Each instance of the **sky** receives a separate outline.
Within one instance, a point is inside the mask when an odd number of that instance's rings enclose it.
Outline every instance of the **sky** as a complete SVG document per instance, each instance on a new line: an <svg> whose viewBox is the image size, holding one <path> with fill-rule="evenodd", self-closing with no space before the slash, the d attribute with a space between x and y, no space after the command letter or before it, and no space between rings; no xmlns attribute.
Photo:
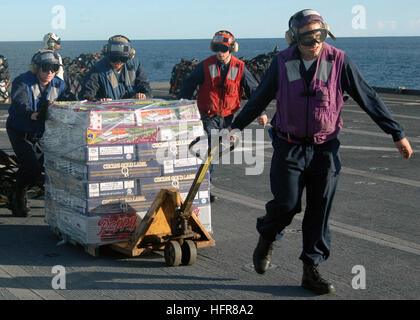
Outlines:
<svg viewBox="0 0 420 320"><path fill-rule="evenodd" d="M1 26L0 41L40 41L43 35L49 32L55 32L64 40L105 40L116 34L122 34L133 40L168 39L210 39L217 30L226 29L235 34L236 38L283 38L290 16L300 10L308 8L317 10L324 18L337 37L397 36L420 36L420 0L353 0L341 1L321 0L315 1L251 0L130 0L119 1L97 0L41 0L37 1L21 0L0 0Z"/></svg>

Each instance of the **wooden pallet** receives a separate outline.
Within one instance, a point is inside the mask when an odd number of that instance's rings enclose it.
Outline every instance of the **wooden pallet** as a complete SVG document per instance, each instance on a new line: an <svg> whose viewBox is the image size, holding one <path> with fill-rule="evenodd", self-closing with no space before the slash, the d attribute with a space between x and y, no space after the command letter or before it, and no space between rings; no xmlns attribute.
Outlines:
<svg viewBox="0 0 420 320"><path fill-rule="evenodd" d="M56 234L58 237L66 242L78 247L82 247L83 248L85 252L94 257L99 257L99 250L101 246L106 246L104 245L99 245L87 244L83 244L78 241L73 239L72 237L67 234L64 233L56 227L50 226L50 228L54 234Z"/></svg>

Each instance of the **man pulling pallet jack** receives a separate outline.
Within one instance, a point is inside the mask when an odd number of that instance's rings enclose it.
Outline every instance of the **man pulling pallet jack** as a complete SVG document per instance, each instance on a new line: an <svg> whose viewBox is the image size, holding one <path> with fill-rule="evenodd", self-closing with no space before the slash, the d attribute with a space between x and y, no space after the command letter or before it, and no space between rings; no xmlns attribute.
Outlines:
<svg viewBox="0 0 420 320"><path fill-rule="evenodd" d="M318 294L326 294L336 292L333 283L321 277L318 266L329 258L331 249L331 236L329 226L329 218L341 168L341 162L339 152L340 143L337 137L342 127L341 110L345 101L344 92L348 93L385 133L392 135L395 146L405 159L409 159L413 152L403 127L392 117L388 109L374 90L367 84L352 60L342 51L326 43L327 36L335 39L321 15L316 11L307 9L298 12L290 18L286 38L291 47L280 52L274 59L259 87L232 124L231 128L242 130L254 120L274 98L277 102L276 112L272 121L273 155L270 173L271 188L274 199L266 204L266 215L257 219L257 229L259 233L259 240L253 254L254 270L261 275L269 270L274 242L285 234L285 228L290 225L295 215L301 211L303 189L306 188L307 202L302 228L303 234L303 248L300 258L303 263L302 287Z"/></svg>

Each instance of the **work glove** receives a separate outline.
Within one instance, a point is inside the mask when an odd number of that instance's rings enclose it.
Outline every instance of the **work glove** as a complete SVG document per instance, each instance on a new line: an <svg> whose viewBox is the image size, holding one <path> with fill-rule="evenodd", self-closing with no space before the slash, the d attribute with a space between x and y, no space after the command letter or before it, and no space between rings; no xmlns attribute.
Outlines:
<svg viewBox="0 0 420 320"><path fill-rule="evenodd" d="M38 112L37 119L38 120L45 121L47 117L48 111L49 106L53 104L54 103L53 101L45 100L41 105Z"/></svg>

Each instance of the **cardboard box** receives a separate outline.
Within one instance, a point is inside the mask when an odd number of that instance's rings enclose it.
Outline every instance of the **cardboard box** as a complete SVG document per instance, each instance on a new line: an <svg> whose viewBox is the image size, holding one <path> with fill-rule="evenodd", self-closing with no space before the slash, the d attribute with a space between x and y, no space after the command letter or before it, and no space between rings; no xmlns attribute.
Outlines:
<svg viewBox="0 0 420 320"><path fill-rule="evenodd" d="M139 190L139 194L143 195L148 194L155 194L162 189L176 188L181 192L188 192L190 189L195 178L196 174L195 173L187 174L181 174L150 178L142 178L138 179ZM201 185L202 189L209 188L209 173L207 173Z"/></svg>
<svg viewBox="0 0 420 320"><path fill-rule="evenodd" d="M94 181L106 181L137 178L144 177L152 177L161 176L163 173L163 166L155 160L131 162L90 162L86 163L62 158L51 158L48 156L45 160L45 167L50 168L55 170L72 176L79 180Z"/></svg>
<svg viewBox="0 0 420 320"><path fill-rule="evenodd" d="M126 214L111 214L102 216L88 217L69 212L59 207L58 223L58 227L60 231L67 235L72 239L82 244L87 244L102 245L118 242L129 241L143 217L139 214L134 212Z"/></svg>
<svg viewBox="0 0 420 320"><path fill-rule="evenodd" d="M91 162L112 161L137 161L136 145L131 144L123 145L112 145L90 146L82 145L84 146L75 147L63 141L60 145L56 144L52 145L51 140L45 140L44 147L47 159L59 159L74 160L81 163Z"/></svg>
<svg viewBox="0 0 420 320"><path fill-rule="evenodd" d="M68 194L66 195L60 192L54 192L51 196L52 200L71 211L83 215L91 217L92 216L99 216L107 214L123 214L131 212L147 212L156 197L152 195L142 196L118 197L107 198L83 199Z"/></svg>
<svg viewBox="0 0 420 320"><path fill-rule="evenodd" d="M210 189L206 187L200 187L199 191L197 193L193 203L193 207L199 206L200 207L208 205L210 205ZM184 202L188 194L188 192L180 192L180 195Z"/></svg>
<svg viewBox="0 0 420 320"><path fill-rule="evenodd" d="M182 121L175 124L165 124L159 125L158 140L155 142L182 140L188 139L192 140L197 137L203 136L205 132L203 125L201 121Z"/></svg>
<svg viewBox="0 0 420 320"><path fill-rule="evenodd" d="M148 161L124 162L90 163L87 164L87 180L92 181L100 181L118 179L124 179L137 178L162 176L162 165L155 160L150 160Z"/></svg>
<svg viewBox="0 0 420 320"><path fill-rule="evenodd" d="M159 127L152 125L153 126L131 127L124 127L116 128L105 130L100 130L86 129L86 141L88 145L101 145L124 144L133 144L142 143L155 142L159 141Z"/></svg>
<svg viewBox="0 0 420 320"><path fill-rule="evenodd" d="M137 126L136 118L134 110L127 109L129 110L92 110L90 113L90 122L89 129L99 130L122 127L129 126Z"/></svg>
<svg viewBox="0 0 420 320"><path fill-rule="evenodd" d="M141 160L153 159L157 160L162 164L164 160L173 159L187 158L192 156L189 151L188 148L193 139L182 139L180 140L168 141L149 143L145 143L137 144L137 150L136 154L138 159Z"/></svg>
<svg viewBox="0 0 420 320"><path fill-rule="evenodd" d="M101 182L96 182L86 183L87 187L88 199L93 198L111 197L120 196L129 196L137 194L136 181L134 180L119 180L121 181Z"/></svg>
<svg viewBox="0 0 420 320"><path fill-rule="evenodd" d="M89 129L86 130L86 139L88 145L137 144L140 143L149 143L165 141L170 141L188 139L192 139L196 137L204 135L204 129L201 121L184 122L174 123L163 123L149 124L138 127L123 126L119 127L99 130Z"/></svg>
<svg viewBox="0 0 420 320"><path fill-rule="evenodd" d="M211 206L209 203L208 205L200 206L193 206L192 209L193 214L195 214L200 222L203 226L205 230L211 234L213 233L212 223L211 214Z"/></svg>
<svg viewBox="0 0 420 320"><path fill-rule="evenodd" d="M200 114L197 105L195 101L179 100L181 101L175 101L159 102L153 105L153 107L148 107L135 110L136 115L137 125L140 126L146 124L154 123L186 121L195 121L200 120Z"/></svg>
<svg viewBox="0 0 420 320"><path fill-rule="evenodd" d="M91 217L92 216L99 216L107 214L122 214L132 212L144 213L148 211L156 197L158 193L139 196L121 197L86 199L81 199L67 193L61 192L55 192L47 197L52 201L67 209L72 212ZM200 189L195 198L193 203L193 207L210 205L209 190ZM188 193L182 193L181 196L184 200Z"/></svg>
<svg viewBox="0 0 420 320"><path fill-rule="evenodd" d="M89 146L85 147L86 151L86 155L85 159L79 159L89 162L114 161L136 161L137 159L136 145L130 144L132 145L122 145L100 146ZM67 156L71 159L73 159L71 154Z"/></svg>
<svg viewBox="0 0 420 320"><path fill-rule="evenodd" d="M193 173L197 173L198 170L202 162L200 159L191 157L190 158L184 159L165 160L163 163L163 175L170 175L186 173L192 172Z"/></svg>
<svg viewBox="0 0 420 320"><path fill-rule="evenodd" d="M50 168L46 167L46 184L51 192L58 192L57 190L76 197L82 199L100 198L111 197L133 196L138 194L138 182L134 179L127 179L110 181L92 182L77 179L72 175L57 171Z"/></svg>

